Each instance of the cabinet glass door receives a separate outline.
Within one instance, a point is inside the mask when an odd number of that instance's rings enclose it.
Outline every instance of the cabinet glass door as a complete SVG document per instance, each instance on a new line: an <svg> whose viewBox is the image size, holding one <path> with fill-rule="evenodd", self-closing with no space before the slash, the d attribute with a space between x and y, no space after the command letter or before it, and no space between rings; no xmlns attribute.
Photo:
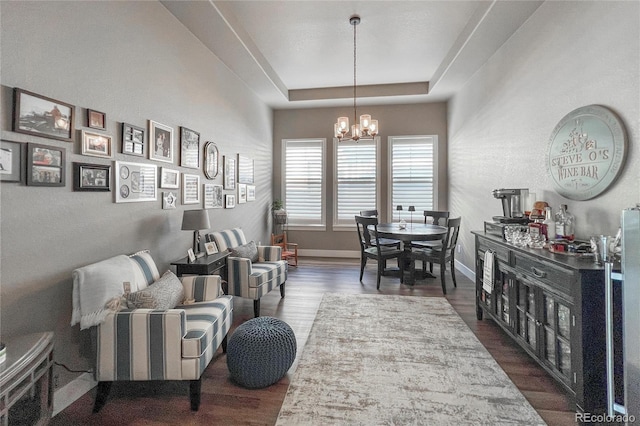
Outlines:
<svg viewBox="0 0 640 426"><path fill-rule="evenodd" d="M481 286L479 290L480 303L490 312L495 313L495 309L493 301L493 293L495 293L495 289L492 293L488 292ZM479 268L477 274L483 279L482 273L484 266L484 262L482 256L479 259Z"/></svg>
<svg viewBox="0 0 640 426"><path fill-rule="evenodd" d="M496 283L499 288L499 291L497 295L497 305L499 318L510 327L510 280L507 274L500 272L498 282Z"/></svg>
<svg viewBox="0 0 640 426"><path fill-rule="evenodd" d="M544 358L553 368L561 373L565 377L569 378L571 373L571 356L570 339L571 317L570 309L567 304L559 300L549 293L543 292L544 322L544 348L543 352Z"/></svg>
<svg viewBox="0 0 640 426"><path fill-rule="evenodd" d="M535 318L536 314L536 304L534 288L521 281L516 281L516 333L536 351L536 322Z"/></svg>

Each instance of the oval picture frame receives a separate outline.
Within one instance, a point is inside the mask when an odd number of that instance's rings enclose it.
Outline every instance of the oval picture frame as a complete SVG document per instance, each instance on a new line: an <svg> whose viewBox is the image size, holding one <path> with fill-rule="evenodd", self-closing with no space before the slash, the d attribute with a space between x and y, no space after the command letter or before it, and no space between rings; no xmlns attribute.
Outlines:
<svg viewBox="0 0 640 426"><path fill-rule="evenodd" d="M610 109L601 105L590 105L570 111L555 127L550 137L546 157L546 165L548 176L552 181L556 192L569 199L582 201L594 198L606 191L616 180L624 166L627 148L627 134L622 120Z"/></svg>
<svg viewBox="0 0 640 426"><path fill-rule="evenodd" d="M219 151L215 143L211 141L207 141L204 146L204 172L205 176L209 179L214 179L218 175L219 171Z"/></svg>

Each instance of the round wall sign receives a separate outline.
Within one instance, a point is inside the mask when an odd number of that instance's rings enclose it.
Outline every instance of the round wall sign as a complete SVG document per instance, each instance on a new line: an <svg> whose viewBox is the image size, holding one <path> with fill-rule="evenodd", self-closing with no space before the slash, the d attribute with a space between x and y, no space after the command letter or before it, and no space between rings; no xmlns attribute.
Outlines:
<svg viewBox="0 0 640 426"><path fill-rule="evenodd" d="M555 191L571 200L586 200L596 197L607 189L616 179L624 164L627 140L625 128L617 115L607 108L599 105L591 105L576 109L565 116L554 129L550 138L546 159L547 172L553 182Z"/></svg>

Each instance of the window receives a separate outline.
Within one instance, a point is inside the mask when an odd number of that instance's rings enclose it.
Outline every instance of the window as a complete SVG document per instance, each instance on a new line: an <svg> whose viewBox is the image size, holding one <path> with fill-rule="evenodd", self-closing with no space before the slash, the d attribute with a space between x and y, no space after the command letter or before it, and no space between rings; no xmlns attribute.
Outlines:
<svg viewBox="0 0 640 426"><path fill-rule="evenodd" d="M403 205L403 219L408 220L409 218L406 212L411 205L415 206L414 220L422 220L422 210L437 210L437 186L435 181L437 174L437 136L403 136L403 137L389 137L389 155L390 159L389 182L389 198L390 202L389 211L395 213L397 205Z"/></svg>
<svg viewBox="0 0 640 426"><path fill-rule="evenodd" d="M325 226L324 203L324 164L326 139L301 139L299 140L283 140L283 182L284 202L288 217L288 227L305 226Z"/></svg>
<svg viewBox="0 0 640 426"><path fill-rule="evenodd" d="M377 147L379 143L379 137L372 141L345 141L339 142L334 138L335 154L335 173L334 198L335 202L334 221L334 226L347 226L352 230L354 226L354 216L359 214L361 210L377 208L378 195L377 184L378 167L377 162Z"/></svg>

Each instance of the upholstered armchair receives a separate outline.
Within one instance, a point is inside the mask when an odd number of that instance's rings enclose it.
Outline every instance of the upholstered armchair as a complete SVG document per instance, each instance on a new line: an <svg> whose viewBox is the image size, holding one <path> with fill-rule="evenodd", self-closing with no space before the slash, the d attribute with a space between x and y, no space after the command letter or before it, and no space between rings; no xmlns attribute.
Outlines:
<svg viewBox="0 0 640 426"><path fill-rule="evenodd" d="M281 297L285 298L285 284L289 267L286 261L281 260L281 247L275 246L256 246L254 241L248 243L241 228L210 233L205 236L208 242L214 241L219 251L230 251L231 255L227 259L227 275L228 287L227 294L254 300L254 317L260 316L260 298L279 286Z"/></svg>
<svg viewBox="0 0 640 426"><path fill-rule="evenodd" d="M96 365L95 372L98 388L93 411L98 412L105 404L113 381L190 380L190 404L193 411L198 411L200 400L201 376L221 345L226 353L227 334L232 324L233 308L232 298L222 293L220 276L187 276L179 279L168 270L161 278L153 260L147 251L130 256L120 255L73 271L74 284L72 325L80 321L81 329L90 328L96 340Z"/></svg>

